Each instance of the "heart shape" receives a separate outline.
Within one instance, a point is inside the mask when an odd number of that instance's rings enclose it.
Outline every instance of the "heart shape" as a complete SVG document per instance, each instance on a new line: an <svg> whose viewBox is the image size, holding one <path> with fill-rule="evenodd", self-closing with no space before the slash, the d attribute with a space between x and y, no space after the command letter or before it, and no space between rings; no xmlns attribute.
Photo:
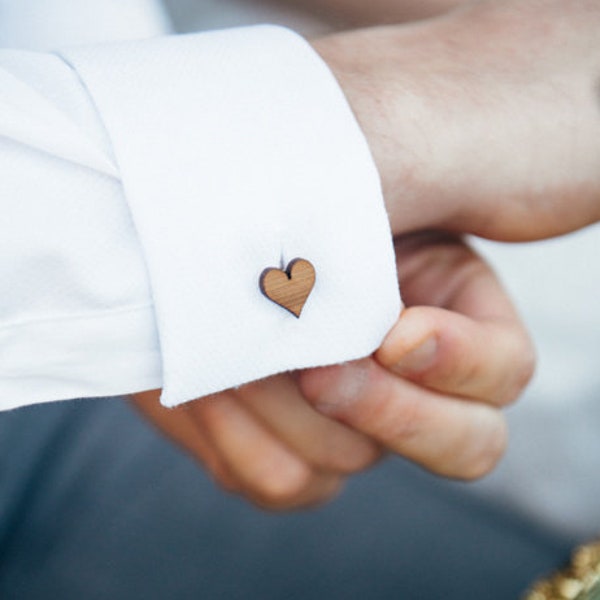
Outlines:
<svg viewBox="0 0 600 600"><path fill-rule="evenodd" d="M296 258L289 263L285 271L275 268L268 268L263 271L260 277L260 289L267 298L289 311L298 318L314 286L316 276L314 267L309 261L301 258Z"/></svg>

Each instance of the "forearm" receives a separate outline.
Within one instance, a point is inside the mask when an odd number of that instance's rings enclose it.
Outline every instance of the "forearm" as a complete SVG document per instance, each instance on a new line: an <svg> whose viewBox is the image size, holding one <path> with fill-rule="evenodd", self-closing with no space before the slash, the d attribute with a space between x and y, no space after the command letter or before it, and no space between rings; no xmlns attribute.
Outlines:
<svg viewBox="0 0 600 600"><path fill-rule="evenodd" d="M441 227L503 239L528 239L557 235L600 220L600 3L583 0L566 4L557 0L481 3L439 19L412 25L377 28L339 34L314 42L317 49L335 72L366 134L381 175L390 218L396 234L415 228Z"/></svg>

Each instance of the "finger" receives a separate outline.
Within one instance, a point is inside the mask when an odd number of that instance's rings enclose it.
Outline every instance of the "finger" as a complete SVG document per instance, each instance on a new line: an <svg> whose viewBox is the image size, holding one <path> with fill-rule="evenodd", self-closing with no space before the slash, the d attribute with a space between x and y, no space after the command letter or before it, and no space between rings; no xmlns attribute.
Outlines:
<svg viewBox="0 0 600 600"><path fill-rule="evenodd" d="M528 338L514 320L500 320L478 321L447 310L433 307L416 307L405 310L374 356L378 362L400 376L440 392L486 402L499 406L506 405L516 399L532 376L535 361L533 349Z"/></svg>
<svg viewBox="0 0 600 600"><path fill-rule="evenodd" d="M237 390L237 395L245 407L252 412L271 433L295 452L319 470L331 471L350 474L366 468L378 459L381 453L378 446L364 435L320 414L307 402L300 392L297 384L290 375L279 375L243 386Z"/></svg>
<svg viewBox="0 0 600 600"><path fill-rule="evenodd" d="M396 259L398 267L398 276L406 306L425 305L439 307L458 312L479 321L497 319L511 319L518 320L518 315L509 297L504 290L493 270L480 255L476 252L459 236L442 232L424 232L397 239L395 243Z"/></svg>
<svg viewBox="0 0 600 600"><path fill-rule="evenodd" d="M500 458L506 445L506 426L501 411L491 406L441 395L393 375L369 358L351 363L302 372L300 380L302 391L318 410L372 437L392 451L405 457L440 475L468 479L479 477L490 471Z"/></svg>
<svg viewBox="0 0 600 600"><path fill-rule="evenodd" d="M190 413L206 430L214 447L240 485L243 493L258 505L273 510L283 510L313 505L329 499L340 489L341 477L328 473L316 471L260 424L256 418L243 407L232 392L225 392L210 400L195 402Z"/></svg>
<svg viewBox="0 0 600 600"><path fill-rule="evenodd" d="M535 353L529 337L510 300L490 267L457 236L439 233L420 233L397 241L396 248L399 279L406 304L413 307L406 310L375 356L381 364L412 380L442 392L503 405L515 399L532 375L535 363Z"/></svg>
<svg viewBox="0 0 600 600"><path fill-rule="evenodd" d="M159 401L160 389L135 394L130 397L132 402L141 413L162 433L174 441L201 463L220 484L225 489L232 492L238 490L238 485L212 446L206 434L191 415L187 404L176 408L164 408Z"/></svg>

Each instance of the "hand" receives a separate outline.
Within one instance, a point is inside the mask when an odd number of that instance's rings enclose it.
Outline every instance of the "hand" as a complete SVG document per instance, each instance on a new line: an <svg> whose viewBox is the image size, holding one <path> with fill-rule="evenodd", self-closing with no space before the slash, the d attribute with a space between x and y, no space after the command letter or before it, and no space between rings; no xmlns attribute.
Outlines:
<svg viewBox="0 0 600 600"><path fill-rule="evenodd" d="M487 473L501 457L506 441L506 427L500 408L515 399L532 374L534 360L532 347L518 317L489 267L457 237L433 233L405 236L396 244L401 288L408 308L374 357L345 365L276 376L168 410L159 405L158 391L135 395L134 402L158 428L176 441L202 463L225 489L242 494L258 505L270 509L289 509L311 505L332 498L348 475L370 466L381 454L382 446L442 475L470 479Z"/></svg>
<svg viewBox="0 0 600 600"><path fill-rule="evenodd" d="M476 3L439 18L411 25L376 28L338 34L315 41L314 45L337 76L366 135L382 178L387 207L395 234L424 229L441 229L472 233L497 240L530 240L562 234L600 220L600 3L594 0L512 0Z"/></svg>
<svg viewBox="0 0 600 600"><path fill-rule="evenodd" d="M364 435L319 414L305 401L292 374L283 374L191 402L172 409L161 407L158 390L133 395L132 401L158 429L180 445L206 468L224 489L241 494L259 506L273 510L286 510L308 506L328 500L337 493L348 474L362 470L378 459L381 454L379 446Z"/></svg>
<svg viewBox="0 0 600 600"><path fill-rule="evenodd" d="M533 374L534 354L530 341L509 301L489 267L457 237L447 234L425 233L403 237L396 244L399 280L407 308L374 357L348 364L303 371L300 380L302 392L319 411L364 433L391 451L416 462L437 474L466 479L480 477L492 469L503 453L506 443L506 426L501 408L516 398Z"/></svg>

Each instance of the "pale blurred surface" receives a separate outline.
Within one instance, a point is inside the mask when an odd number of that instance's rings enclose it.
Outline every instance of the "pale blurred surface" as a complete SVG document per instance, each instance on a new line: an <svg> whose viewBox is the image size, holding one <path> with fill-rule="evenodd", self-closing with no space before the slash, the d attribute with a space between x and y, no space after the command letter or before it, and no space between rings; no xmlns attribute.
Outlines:
<svg viewBox="0 0 600 600"><path fill-rule="evenodd" d="M515 299L536 343L539 359L537 374L525 395L509 412L511 440L507 455L496 472L475 486L477 490L497 498L508 499L529 514L563 530L576 532L584 538L600 533L600 237L600 225L564 238L532 244L507 246L489 243L478 243L480 248L495 266Z"/></svg>
<svg viewBox="0 0 600 600"><path fill-rule="evenodd" d="M105 0L101 3L94 0L0 0L0 36L3 46L36 50L44 50L66 45L90 43L100 40L122 40L147 38L164 32L169 26L168 17L160 0ZM27 27L21 27L25 19Z"/></svg>
<svg viewBox="0 0 600 600"><path fill-rule="evenodd" d="M295 8L288 3L275 0L167 0L163 3L168 9L176 29L181 32L199 31L264 23L276 24L290 26L306 35L315 35L330 29L327 25L312 15Z"/></svg>

